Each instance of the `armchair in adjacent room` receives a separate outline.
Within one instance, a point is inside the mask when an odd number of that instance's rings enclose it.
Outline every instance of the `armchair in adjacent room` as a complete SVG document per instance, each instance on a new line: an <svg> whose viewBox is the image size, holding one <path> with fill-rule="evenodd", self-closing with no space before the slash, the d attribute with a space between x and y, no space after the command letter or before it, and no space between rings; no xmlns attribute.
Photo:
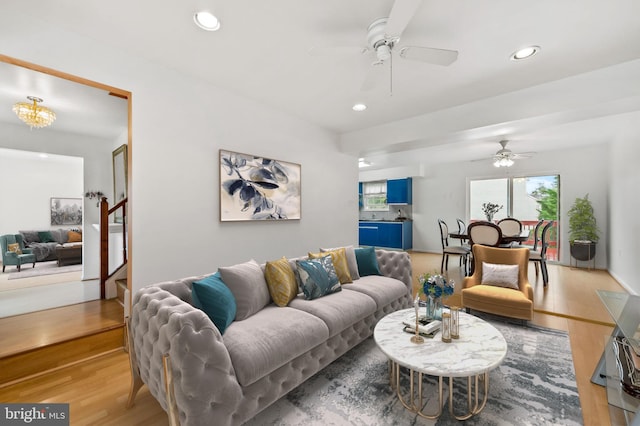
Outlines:
<svg viewBox="0 0 640 426"><path fill-rule="evenodd" d="M473 254L475 261L475 269L472 275L463 280L461 293L462 299L462 305L466 308L503 316L525 320L533 320L533 290L528 280L529 249L525 248L498 248L476 244L472 246Z"/></svg>
<svg viewBox="0 0 640 426"><path fill-rule="evenodd" d="M31 249L25 248L21 234L12 235L14 234L8 234L0 236L0 249L2 253L2 272L4 273L7 265L16 265L19 272L23 264L32 263L35 268L36 256L32 253Z"/></svg>

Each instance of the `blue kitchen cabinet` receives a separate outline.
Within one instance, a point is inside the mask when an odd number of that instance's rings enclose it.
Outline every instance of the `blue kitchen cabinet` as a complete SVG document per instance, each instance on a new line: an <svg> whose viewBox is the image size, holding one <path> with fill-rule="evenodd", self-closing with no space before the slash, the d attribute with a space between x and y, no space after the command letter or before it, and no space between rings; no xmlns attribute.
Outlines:
<svg viewBox="0 0 640 426"><path fill-rule="evenodd" d="M387 180L387 203L390 204L412 205L412 178L406 178L404 179L395 179Z"/></svg>
<svg viewBox="0 0 640 426"><path fill-rule="evenodd" d="M361 221L359 224L359 244L362 246L372 246L385 248L408 249L412 249L412 221L406 221L399 222L389 221Z"/></svg>

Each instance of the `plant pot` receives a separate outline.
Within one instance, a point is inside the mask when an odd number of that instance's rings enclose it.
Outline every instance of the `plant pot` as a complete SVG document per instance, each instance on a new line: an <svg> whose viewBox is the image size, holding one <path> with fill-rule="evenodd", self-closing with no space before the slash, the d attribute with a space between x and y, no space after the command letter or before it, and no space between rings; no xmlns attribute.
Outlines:
<svg viewBox="0 0 640 426"><path fill-rule="evenodd" d="M596 253L596 243L592 242L575 242L571 244L570 249L571 256L577 260L582 261L588 261L594 258Z"/></svg>

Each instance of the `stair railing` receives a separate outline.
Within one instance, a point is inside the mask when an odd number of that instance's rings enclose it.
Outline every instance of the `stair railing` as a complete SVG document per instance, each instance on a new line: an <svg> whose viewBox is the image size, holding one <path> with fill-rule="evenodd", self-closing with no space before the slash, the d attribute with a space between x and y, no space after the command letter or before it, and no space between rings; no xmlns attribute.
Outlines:
<svg viewBox="0 0 640 426"><path fill-rule="evenodd" d="M127 205L128 199L125 198L109 209L107 197L102 197L100 201L100 219L99 223L100 231L100 285L101 299L106 299L106 282L113 273L109 273L109 243L110 225L120 225L122 236L122 263L115 268L114 273L121 266L127 263ZM109 219L113 214L113 220Z"/></svg>

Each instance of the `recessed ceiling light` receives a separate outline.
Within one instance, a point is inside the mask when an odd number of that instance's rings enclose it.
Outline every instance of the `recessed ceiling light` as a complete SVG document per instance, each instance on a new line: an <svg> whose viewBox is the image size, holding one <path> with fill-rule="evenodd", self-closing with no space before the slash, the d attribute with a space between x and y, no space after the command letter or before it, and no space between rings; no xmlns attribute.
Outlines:
<svg viewBox="0 0 640 426"><path fill-rule="evenodd" d="M204 11L202 12L198 12L194 14L194 22L201 28L208 31L217 31L220 27L220 22L217 17L209 12Z"/></svg>
<svg viewBox="0 0 640 426"><path fill-rule="evenodd" d="M536 53L540 51L540 47L538 46L529 46L520 49L511 54L510 59L513 60L521 60L529 58L536 54Z"/></svg>
<svg viewBox="0 0 640 426"><path fill-rule="evenodd" d="M361 112L367 109L367 107L366 105L361 103L356 103L358 104L353 105L352 109L357 112Z"/></svg>

